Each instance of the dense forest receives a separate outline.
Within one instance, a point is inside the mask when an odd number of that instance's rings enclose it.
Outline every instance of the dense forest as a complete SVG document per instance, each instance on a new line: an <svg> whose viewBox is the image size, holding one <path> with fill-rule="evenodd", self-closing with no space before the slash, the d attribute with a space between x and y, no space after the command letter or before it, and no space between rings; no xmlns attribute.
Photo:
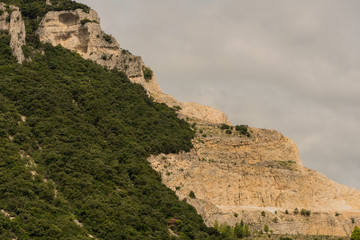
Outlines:
<svg viewBox="0 0 360 240"><path fill-rule="evenodd" d="M32 60L19 65L15 59L9 46L10 37L7 32L0 32L0 211L0 239L90 239L91 235L101 239L226 239L213 228L206 227L194 208L183 201L179 201L174 192L166 188L161 182L160 176L147 163L146 158L152 154L188 151L192 147L191 140L194 134L188 123L177 118L176 111L163 104L155 103L146 93L142 86L130 82L125 74L117 70L108 70L90 61L84 60L77 54L58 46L44 45L38 42L36 48L30 48ZM173 235L169 233L169 220L173 220Z"/></svg>

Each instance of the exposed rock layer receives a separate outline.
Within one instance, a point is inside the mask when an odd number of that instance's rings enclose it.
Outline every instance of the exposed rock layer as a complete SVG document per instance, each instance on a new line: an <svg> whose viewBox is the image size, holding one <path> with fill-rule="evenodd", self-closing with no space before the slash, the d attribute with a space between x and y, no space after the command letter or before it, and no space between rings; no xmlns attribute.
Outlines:
<svg viewBox="0 0 360 240"><path fill-rule="evenodd" d="M334 235L347 236L353 227L354 223L360 223L360 192L349 187L335 183L324 176L303 166L301 162L296 144L276 131L252 128L250 138L242 135L235 131L231 134L227 134L216 126L198 123L198 131L192 152L186 153L154 156L148 159L154 169L160 172L164 183L170 188L174 190L181 199L188 198L189 192L194 191L197 199L190 199L189 203L193 205L204 218L208 225L212 225L216 220L230 224L234 224L242 219L260 230L265 223L276 233L290 233ZM311 210L310 216L297 215L293 214L294 208ZM265 211L265 217L261 216L261 211ZM290 214L284 214L287 209Z"/></svg>
<svg viewBox="0 0 360 240"><path fill-rule="evenodd" d="M23 45L25 45L25 38L26 36L25 25L18 7L11 5L7 7L4 3L0 3L0 10L2 13L0 16L0 30L4 30L9 32L11 38L10 41L10 46L12 49L14 55L17 59L19 63L22 63L25 59L22 48Z"/></svg>
<svg viewBox="0 0 360 240"><path fill-rule="evenodd" d="M55 46L59 44L67 48L78 52L82 57L96 62L101 65L111 68L116 68L123 71L127 74L131 81L141 84L156 101L164 103L171 107L178 106L180 114L192 119L197 119L213 123L229 123L225 114L218 110L213 108L194 103L180 102L173 97L162 92L154 76L153 79L145 80L143 73L143 62L141 58L133 55L126 50L122 49L115 39L110 35L105 34L100 27L100 20L96 12L92 10L87 14L80 9L73 11L48 12L41 22L38 32L41 41L49 43Z"/></svg>
<svg viewBox="0 0 360 240"><path fill-rule="evenodd" d="M204 218L207 224L211 225L217 220L233 224L243 219L251 224L252 228L262 229L265 223L277 233L327 234L343 236L349 234L354 224L360 224L360 192L331 181L322 175L306 168L302 165L295 143L277 132L252 128L252 133L250 138L236 134L227 135L215 125L200 123L199 128L202 132L194 142L194 149L189 153L155 156L148 159L151 165L162 174L164 183L176 192L181 199L188 198L189 203L193 205ZM145 80L142 70L144 66L141 59L122 49L115 39L101 30L98 15L92 9L88 15L81 10L74 11L49 12L42 21L38 31L41 41L56 45L60 44L69 49L76 51L82 56L109 68L117 68L124 71L132 81L141 84L155 100L179 109L179 115L196 121L211 123L229 123L225 115L219 110L193 103L183 103L171 96L163 93L155 78ZM308 217L292 213L295 208L311 210L312 214ZM188 195L190 191L194 191L197 199L190 199ZM285 215L287 208L290 213ZM260 214L265 211L265 217Z"/></svg>

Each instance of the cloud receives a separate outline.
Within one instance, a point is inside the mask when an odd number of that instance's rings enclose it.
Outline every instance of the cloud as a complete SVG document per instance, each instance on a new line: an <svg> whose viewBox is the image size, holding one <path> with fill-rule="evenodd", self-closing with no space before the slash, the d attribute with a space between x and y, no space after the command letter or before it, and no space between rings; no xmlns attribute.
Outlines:
<svg viewBox="0 0 360 240"><path fill-rule="evenodd" d="M121 46L142 57L146 64L152 67L164 92L171 94L180 100L193 101L219 108L226 113L234 124L246 123L257 127L277 129L297 142L303 162L307 166L323 173L334 180L360 189L360 123L360 46L357 41L360 37L360 16L358 12L360 2L355 0L338 1L334 0L305 0L301 1L289 0L196 0L171 1L167 0L109 0L105 1L81 0L99 12L103 28L117 38Z"/></svg>

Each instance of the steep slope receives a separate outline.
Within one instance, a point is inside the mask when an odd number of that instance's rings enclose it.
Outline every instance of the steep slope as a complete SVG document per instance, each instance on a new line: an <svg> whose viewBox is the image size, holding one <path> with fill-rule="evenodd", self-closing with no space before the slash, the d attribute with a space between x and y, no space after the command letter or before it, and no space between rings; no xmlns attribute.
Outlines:
<svg viewBox="0 0 360 240"><path fill-rule="evenodd" d="M159 176L149 165L145 159L151 154L190 151L193 133L186 122L177 118L175 111L162 104L153 102L141 86L130 82L124 73L116 71L109 71L61 47L53 47L49 45L41 45L32 53L32 61L25 61L21 66L13 56L8 33L0 33L0 40L0 188L0 239L9 239L171 239L168 223L169 219L178 219L178 225L174 232L180 235L180 239L206 239L214 233L205 226L201 218L191 206L178 200L175 194L163 185Z"/></svg>
<svg viewBox="0 0 360 240"><path fill-rule="evenodd" d="M0 92L2 128L1 169L0 232L3 239L22 238L90 239L167 239L180 237L180 239L221 239L216 231L205 226L200 218L186 201L193 205L210 227L216 220L234 225L242 219L251 224L252 229L262 229L266 223L276 233L328 234L346 236L354 225L360 223L359 191L333 182L302 165L295 143L275 131L251 128L249 134L242 126L239 131L219 128L221 123L230 123L219 110L193 103L183 103L163 93L150 69L145 66L140 58L121 48L114 38L101 30L97 13L86 6L69 0L34 1L6 0L0 11L1 40ZM191 142L193 135L188 124L177 117L197 123L197 138ZM176 192L182 202L161 183L160 176L148 165L146 158L161 175L163 183ZM22 29L26 25L26 34L14 39L14 29ZM153 102L148 96L173 108ZM303 215L294 213L295 208L303 211ZM65 51L59 44L73 52Z"/></svg>
<svg viewBox="0 0 360 240"><path fill-rule="evenodd" d="M212 226L216 220L233 225L241 219L251 224L253 229L263 230L265 224L276 233L349 236L355 224L360 224L360 192L349 187L333 182L321 174L304 167L301 162L296 144L276 131L263 129L249 128L250 135L242 134L234 129L226 133L220 126L197 122L197 138L193 142L194 148L188 153L152 156L148 159L154 169L161 173L163 181L168 187L174 190L181 199L188 198L191 190L195 193L196 198L189 201L201 214L208 225ZM299 210L299 214L294 214L295 209Z"/></svg>
<svg viewBox="0 0 360 240"><path fill-rule="evenodd" d="M41 41L45 43L50 43L54 46L61 45L68 49L76 51L83 57L109 68L116 68L125 72L131 81L141 84L156 101L166 104L171 107L177 107L180 114L186 117L202 120L214 123L229 123L225 114L216 109L191 102L180 102L173 97L163 93L150 69L151 75L144 77L144 69L150 70L143 63L141 58L133 55L125 49L121 49L115 38L103 32L100 26L100 20L97 14L94 10L89 10L89 14L80 9L71 11L49 11L42 20L39 26L38 33Z"/></svg>

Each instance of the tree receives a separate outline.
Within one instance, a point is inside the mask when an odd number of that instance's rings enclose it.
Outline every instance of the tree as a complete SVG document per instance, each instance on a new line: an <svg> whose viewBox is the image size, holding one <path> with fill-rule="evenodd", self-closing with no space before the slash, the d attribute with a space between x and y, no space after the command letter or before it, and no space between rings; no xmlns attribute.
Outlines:
<svg viewBox="0 0 360 240"><path fill-rule="evenodd" d="M236 224L234 228L234 235L238 238L243 238L245 235L244 229L242 225L237 223Z"/></svg>
<svg viewBox="0 0 360 240"><path fill-rule="evenodd" d="M360 231L359 227L355 226L353 231L351 235L351 239L354 240L360 240Z"/></svg>
<svg viewBox="0 0 360 240"><path fill-rule="evenodd" d="M244 228L244 233L245 237L251 236L250 235L250 231L249 226L247 223Z"/></svg>
<svg viewBox="0 0 360 240"><path fill-rule="evenodd" d="M189 197L193 199L196 198L195 193L191 190L189 194Z"/></svg>
<svg viewBox="0 0 360 240"><path fill-rule="evenodd" d="M268 225L264 225L264 230L267 234L269 232L269 228Z"/></svg>

